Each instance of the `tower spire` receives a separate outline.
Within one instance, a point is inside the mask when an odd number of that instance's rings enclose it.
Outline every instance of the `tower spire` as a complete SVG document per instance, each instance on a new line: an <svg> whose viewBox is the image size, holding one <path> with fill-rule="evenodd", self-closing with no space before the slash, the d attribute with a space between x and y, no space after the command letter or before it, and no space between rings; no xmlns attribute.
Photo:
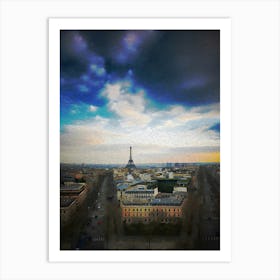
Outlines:
<svg viewBox="0 0 280 280"><path fill-rule="evenodd" d="M136 168L136 167L133 161L132 156L132 148L130 145L130 155L128 163L127 162L126 168L128 168L131 172L131 170Z"/></svg>

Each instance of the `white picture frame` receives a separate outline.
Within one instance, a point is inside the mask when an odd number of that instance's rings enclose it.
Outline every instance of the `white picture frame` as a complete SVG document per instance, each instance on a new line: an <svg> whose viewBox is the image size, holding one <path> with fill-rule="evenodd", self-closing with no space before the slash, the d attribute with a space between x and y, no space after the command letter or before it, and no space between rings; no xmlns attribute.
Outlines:
<svg viewBox="0 0 280 280"><path fill-rule="evenodd" d="M280 4L279 0L225 0L145 1L141 0L125 1L78 1L22 0L18 1L2 0L0 4L0 54L1 58L0 77L0 129L1 147L0 222L0 279L27 279L31 280L50 279L117 279L121 280L140 279L165 280L169 279L226 280L240 279L271 280L280 279L279 265L280 263L279 182L279 92ZM48 49L48 20L50 18L97 18L101 17L114 18L118 17L205 18L231 17L232 78L231 111L232 144L231 209L231 262L169 262L170 258L164 262L69 262L49 262L49 203L48 199L49 187L49 152L48 148L49 129L48 125L49 113L49 91L48 68L49 64Z"/></svg>
<svg viewBox="0 0 280 280"><path fill-rule="evenodd" d="M167 259L172 262L185 261L194 262L229 262L231 258L231 158L231 79L231 27L229 18L201 18L197 19L179 18L121 18L67 19L51 18L49 21L49 102L50 106L49 115L49 260L52 261L91 262L118 261L132 262L139 261L164 261ZM220 30L220 109L221 131L220 139L221 143L220 150L221 158L220 219L220 250L178 250L161 250L163 251L152 250L148 253L144 250L139 251L135 250L111 250L93 251L60 250L59 218L59 203L60 141L60 132L59 123L60 109L59 105L60 93L60 30L138 30Z"/></svg>

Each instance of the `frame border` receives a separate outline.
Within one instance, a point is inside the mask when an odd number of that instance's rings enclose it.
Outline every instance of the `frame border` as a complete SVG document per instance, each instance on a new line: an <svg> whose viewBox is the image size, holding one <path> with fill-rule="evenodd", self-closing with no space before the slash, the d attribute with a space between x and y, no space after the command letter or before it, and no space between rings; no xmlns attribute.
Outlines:
<svg viewBox="0 0 280 280"><path fill-rule="evenodd" d="M80 18L50 18L49 21L49 261L54 262L169 262L231 262L231 20L228 18L96 18L92 19ZM107 29L116 30L123 29L127 30L148 29L184 30L188 29L199 30L203 30L220 29L220 121L221 125L220 144L220 153L221 185L220 194L221 198L220 203L221 212L220 216L221 234L219 251L197 251L187 250L183 251L173 250L163 251L165 250L138 251L130 250L126 251L122 250L82 251L60 251L59 246L60 241L59 234L60 225L59 220L59 188L58 188L60 164L60 136L59 132L60 108L60 29L83 30L83 29L102 30Z"/></svg>

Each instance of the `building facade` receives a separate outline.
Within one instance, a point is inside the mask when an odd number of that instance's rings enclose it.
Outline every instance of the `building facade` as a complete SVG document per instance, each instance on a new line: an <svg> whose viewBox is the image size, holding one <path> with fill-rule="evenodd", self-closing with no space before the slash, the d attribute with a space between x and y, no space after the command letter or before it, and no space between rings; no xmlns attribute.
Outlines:
<svg viewBox="0 0 280 280"><path fill-rule="evenodd" d="M144 223L156 222L163 223L171 223L178 222L178 220L182 219L183 215L183 211L184 199L181 197L168 197L166 198L156 198L147 203L138 203L134 201L122 201L120 205L121 209L122 221L125 223L135 223L139 222Z"/></svg>

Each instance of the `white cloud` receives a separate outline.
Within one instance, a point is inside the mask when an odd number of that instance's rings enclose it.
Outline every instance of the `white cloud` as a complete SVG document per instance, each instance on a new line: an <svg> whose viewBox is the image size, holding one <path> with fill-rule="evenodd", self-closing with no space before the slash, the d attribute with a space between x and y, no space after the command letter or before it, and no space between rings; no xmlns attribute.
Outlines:
<svg viewBox="0 0 280 280"><path fill-rule="evenodd" d="M154 112L154 116L161 120L160 125L159 123L158 128L162 128L164 127L169 128L183 126L192 121L205 120L211 120L215 122L219 121L219 104L215 103L210 105L200 106L189 108L185 108L182 106L170 106L169 110L163 111Z"/></svg>
<svg viewBox="0 0 280 280"><path fill-rule="evenodd" d="M98 109L98 107L93 105L90 105L89 107L89 111L92 112L96 112Z"/></svg>
<svg viewBox="0 0 280 280"><path fill-rule="evenodd" d="M129 92L130 82L120 82L115 84L107 84L101 95L108 99L108 109L116 114L120 119L120 123L123 127L140 126L145 126L151 121L151 117L147 113L145 110L145 105L146 101L145 98L145 94L143 90L139 90L138 92L134 93Z"/></svg>
<svg viewBox="0 0 280 280"><path fill-rule="evenodd" d="M112 84L107 83L100 95L108 100L107 109L115 114L114 118L105 118L98 115L90 120L77 122L73 124L65 126L61 136L61 160L65 162L125 163L127 161L128 153L128 147L131 145L136 148L134 152L138 162L151 162L168 161L168 157L172 155L170 160L180 156L180 151L176 148L181 147L190 150L185 150L181 157L191 153L192 147L219 147L220 143L220 138L218 133L208 129L219 121L219 104L208 105L189 108L177 105L170 106L165 110L149 107L145 96L145 92L141 89L131 92L131 86L130 82L119 82ZM94 112L99 108L91 104L87 110Z"/></svg>

